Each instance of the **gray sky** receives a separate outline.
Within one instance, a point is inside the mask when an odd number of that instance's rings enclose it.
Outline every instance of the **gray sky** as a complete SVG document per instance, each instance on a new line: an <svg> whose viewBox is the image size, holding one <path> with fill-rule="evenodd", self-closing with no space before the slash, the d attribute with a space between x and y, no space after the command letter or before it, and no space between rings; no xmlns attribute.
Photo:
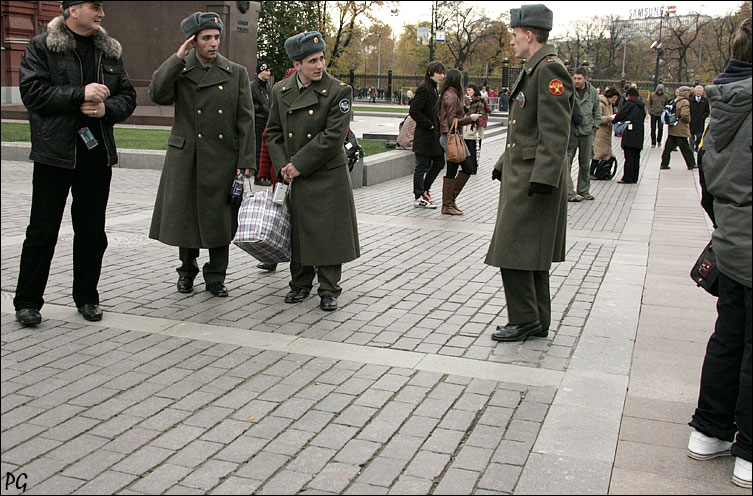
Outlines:
<svg viewBox="0 0 753 496"><path fill-rule="evenodd" d="M643 1L629 2L608 1L551 1L543 2L554 12L554 28L552 32L552 37L565 35L566 28L570 22L593 16L613 14L628 18L630 9L639 8L646 8L672 5L676 6L678 15L699 12L712 16L724 14L730 11L735 11L743 3L739 1L713 1L697 2L691 1L663 2L647 2ZM431 1L401 1L399 7L399 15L391 16L389 8L383 7L379 13L380 19L391 26L397 37L401 33L403 24L414 24L419 21L431 21ZM527 0L522 2L477 1L468 3L485 11L488 16L495 17L514 8L520 7L523 3L536 3L536 0Z"/></svg>

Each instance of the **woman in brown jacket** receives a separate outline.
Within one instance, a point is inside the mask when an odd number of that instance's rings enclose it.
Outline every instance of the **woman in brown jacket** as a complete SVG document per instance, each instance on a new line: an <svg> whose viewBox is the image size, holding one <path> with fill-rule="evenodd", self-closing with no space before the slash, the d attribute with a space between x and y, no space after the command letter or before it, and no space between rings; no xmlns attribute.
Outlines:
<svg viewBox="0 0 753 496"><path fill-rule="evenodd" d="M595 135L593 160L609 160L612 156L612 132L613 126L612 122L613 110L613 105L619 96L618 90L614 87L608 87L605 91L599 98L601 110L601 117L600 126Z"/></svg>
<svg viewBox="0 0 753 496"><path fill-rule="evenodd" d="M462 133L462 126L478 121L480 114L474 114L466 115L466 110L463 104L463 94L460 71L454 68L448 70L445 78L439 88L438 112L440 128L440 143L446 154L447 148L447 136L454 119L458 119L457 126L458 132ZM470 161L466 158L464 162L460 163L447 162L447 171L443 183L442 206L442 214L455 215L462 215L462 211L455 206L455 200L468 180L472 172ZM466 147L466 157L470 154ZM458 174L458 168L462 169Z"/></svg>

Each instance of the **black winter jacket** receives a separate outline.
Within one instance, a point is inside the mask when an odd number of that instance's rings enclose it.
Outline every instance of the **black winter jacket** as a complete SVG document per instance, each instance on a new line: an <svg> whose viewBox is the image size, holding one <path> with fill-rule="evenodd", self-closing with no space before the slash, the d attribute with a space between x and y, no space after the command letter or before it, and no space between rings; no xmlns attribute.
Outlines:
<svg viewBox="0 0 753 496"><path fill-rule="evenodd" d="M689 98L691 115L690 130L691 134L699 134L703 133L706 119L710 114L710 108L709 99L705 96L701 96L701 101L697 103L695 95L694 95Z"/></svg>
<svg viewBox="0 0 753 496"><path fill-rule="evenodd" d="M30 159L48 165L71 169L76 167L77 132L84 118L79 106L84 102L85 87L83 83L82 64L76 52L76 40L66 26L63 17L59 16L49 23L48 31L31 39L19 66L19 86L22 100L29 113L32 145ZM131 115L136 105L136 93L124 68L121 56L122 46L101 28L94 36L97 81L109 87L110 95L105 101L105 116L99 120L110 167L118 161L112 129L115 123L121 122Z"/></svg>
<svg viewBox="0 0 753 496"><path fill-rule="evenodd" d="M622 122L630 120L632 124L632 129L628 128L624 133L622 138L621 145L622 149L629 148L633 148L642 149L644 137L644 123L646 116L645 103L639 98L630 98L621 106L613 122Z"/></svg>
<svg viewBox="0 0 753 496"><path fill-rule="evenodd" d="M414 136L413 151L420 154L430 156L440 156L445 154L439 142L440 132L439 118L436 111L438 96L435 84L425 81L417 89L416 94L411 103L409 114L416 123L416 127Z"/></svg>
<svg viewBox="0 0 753 496"><path fill-rule="evenodd" d="M250 84L250 89L254 107L255 117L255 124L257 131L257 135L259 129L263 130L266 126L269 116L271 104L271 93L272 87L269 83L263 84L257 76Z"/></svg>

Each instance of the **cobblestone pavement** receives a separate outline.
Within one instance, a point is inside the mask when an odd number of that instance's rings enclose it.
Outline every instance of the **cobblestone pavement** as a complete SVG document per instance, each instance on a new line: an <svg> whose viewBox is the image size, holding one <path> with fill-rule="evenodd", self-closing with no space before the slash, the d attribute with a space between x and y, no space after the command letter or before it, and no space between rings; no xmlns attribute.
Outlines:
<svg viewBox="0 0 753 496"><path fill-rule="evenodd" d="M254 260L233 245L227 281L229 298L211 298L199 276L194 294L176 293L177 250L147 238L159 171L114 169L108 216L108 247L99 288L106 317L95 325L80 319L71 300L72 229L66 212L45 296L44 321L37 329L21 328L14 320L12 302L31 197L31 165L25 162L2 162L2 473L25 474L28 493L207 494L490 494L564 491L607 493L629 375L630 356L640 305L647 242L638 187L593 181L595 201L569 205L567 261L553 265L551 283L554 333L545 339L495 344L489 337L494 325L506 323L505 297L498 271L483 264L496 213L498 183L490 181L492 164L505 145L501 135L484 141L479 175L472 178L457 203L467 214L449 219L435 211L412 208L411 177L355 190L362 257L344 267L339 310L321 313L316 295L297 305L283 304L290 272L284 263L276 273L259 273ZM584 445L601 444L574 466L559 454L564 443L580 443L578 422L586 420L593 429ZM628 360L622 373L601 369ZM592 413L575 414L567 408L589 408ZM620 352L607 357L604 350L620 345ZM646 150L644 163L659 155ZM433 195L440 197L441 178ZM12 487L2 493L21 493Z"/></svg>

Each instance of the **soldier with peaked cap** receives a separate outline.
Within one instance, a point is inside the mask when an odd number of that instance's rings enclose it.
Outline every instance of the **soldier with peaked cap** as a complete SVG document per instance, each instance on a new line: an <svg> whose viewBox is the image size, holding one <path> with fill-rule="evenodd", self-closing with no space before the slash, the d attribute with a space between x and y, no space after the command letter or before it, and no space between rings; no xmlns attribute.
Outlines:
<svg viewBox="0 0 753 496"><path fill-rule="evenodd" d="M209 262L202 267L206 289L216 296L228 296L224 282L228 265L229 247L237 228L237 209L230 204L230 195L234 177L244 168L246 177L251 177L256 169L254 117L247 70L219 54L220 33L224 26L218 14L210 12L196 12L180 23L187 38L177 52L169 57L154 74L149 89L150 100L161 105L175 105L174 120L153 214L149 237L179 248L178 292L192 293L194 279L199 271L197 260L200 248L209 250Z"/></svg>
<svg viewBox="0 0 753 496"><path fill-rule="evenodd" d="M547 337L551 316L549 277L550 263L564 261L567 214L566 153L569 137L569 126L574 98L573 81L561 60L556 57L556 50L546 43L553 20L552 12L545 5L535 4L511 10L512 45L517 56L527 61L509 94L509 124L505 151L494 167L493 178L501 181L497 220L485 263L500 268L506 297L509 323L496 329L491 338L498 341L517 341L532 337Z"/></svg>
<svg viewBox="0 0 753 496"><path fill-rule="evenodd" d="M319 283L320 309L331 311L337 309L337 298L341 292L339 284L343 263L354 260L360 256L355 207L349 170L343 146L351 117L352 89L329 75L325 70L325 41L319 32L304 32L288 38L285 43L285 49L296 70L294 74L273 88L272 102L266 133L266 144L276 173L285 181L291 184L288 202L291 214L291 289L285 298L286 303L298 303L307 298L312 288L316 267Z"/></svg>

